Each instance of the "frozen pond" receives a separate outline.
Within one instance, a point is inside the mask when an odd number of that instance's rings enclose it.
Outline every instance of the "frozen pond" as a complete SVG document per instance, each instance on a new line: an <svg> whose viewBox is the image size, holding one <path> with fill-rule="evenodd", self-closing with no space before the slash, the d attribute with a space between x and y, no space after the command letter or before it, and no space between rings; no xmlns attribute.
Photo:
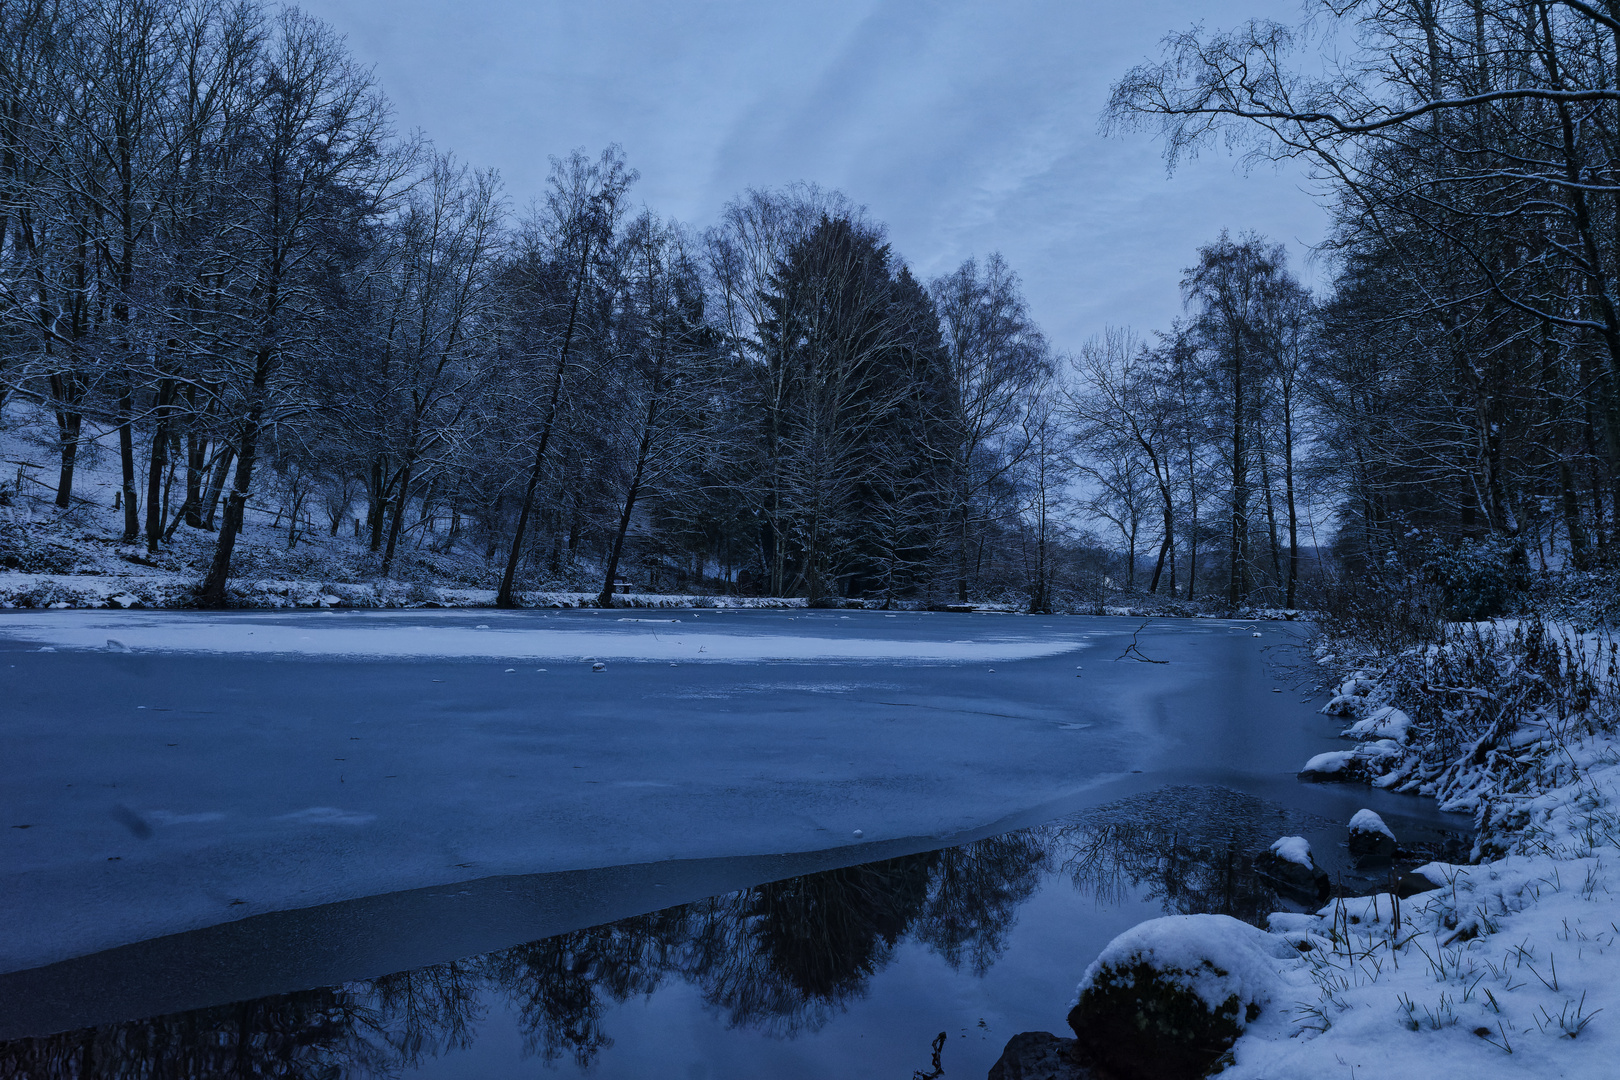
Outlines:
<svg viewBox="0 0 1620 1080"><path fill-rule="evenodd" d="M1182 845L1196 821L1224 836L1315 830L1320 854L1355 809L1371 805L1408 836L1442 824L1425 803L1364 790L1300 786L1293 773L1313 753L1340 747L1287 625L1062 617L706 610L607 612L36 613L0 616L1 825L0 1039L258 1000L279 1025L329 1009L374 1018L323 1050L355 1070L421 1068L431 1075L501 1075L526 1053L592 1062L593 1075L651 1075L681 1061L711 1062L709 1075L830 1075L927 1069L929 1041L943 1029L981 1076L1011 1033L1036 1027L1058 1030L1075 978L1109 936L1186 893L1140 873L1095 874L1099 812ZM762 910L804 927L792 904L855 910L850 939L805 959L788 936L757 933ZM556 987L534 980L541 961L581 975ZM1134 637L1140 654L1166 664L1119 660Z"/></svg>

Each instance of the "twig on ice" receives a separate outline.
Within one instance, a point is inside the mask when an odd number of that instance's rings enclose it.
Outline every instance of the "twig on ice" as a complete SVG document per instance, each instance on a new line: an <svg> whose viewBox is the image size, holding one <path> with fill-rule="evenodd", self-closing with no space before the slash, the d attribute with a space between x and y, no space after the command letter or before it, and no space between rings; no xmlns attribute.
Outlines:
<svg viewBox="0 0 1620 1080"><path fill-rule="evenodd" d="M1137 638L1142 629L1146 628L1148 622L1144 621L1133 634L1132 642L1122 654L1116 658L1116 662L1128 657L1137 661L1156 664L1168 664L1169 660L1151 659L1141 652L1137 643Z"/></svg>

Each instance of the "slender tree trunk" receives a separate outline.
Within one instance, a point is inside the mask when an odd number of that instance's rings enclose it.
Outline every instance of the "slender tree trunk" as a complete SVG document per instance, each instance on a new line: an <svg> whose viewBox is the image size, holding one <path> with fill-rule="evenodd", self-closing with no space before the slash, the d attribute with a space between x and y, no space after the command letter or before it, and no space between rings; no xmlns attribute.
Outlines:
<svg viewBox="0 0 1620 1080"><path fill-rule="evenodd" d="M1275 505L1274 491L1270 471L1269 456L1265 453L1264 440L1257 440L1257 457L1261 472L1262 491L1267 519L1274 588L1283 584L1283 575L1280 538Z"/></svg>
<svg viewBox="0 0 1620 1080"><path fill-rule="evenodd" d="M543 473L546 455L551 440L570 351L576 328L579 307L585 283L590 245L588 239L583 243L579 269L563 343L553 373L549 399L533 464L519 512L510 553L496 601L497 607L510 608L517 606L513 592L515 577L538 486Z"/></svg>
<svg viewBox="0 0 1620 1080"><path fill-rule="evenodd" d="M381 572L384 577L388 576L396 551L398 539L406 508L410 484L412 479L413 461L408 457L398 477L398 489L381 564Z"/></svg>
<svg viewBox="0 0 1620 1080"><path fill-rule="evenodd" d="M118 436L120 453L122 505L124 513L124 526L123 543L133 543L140 535L135 480L135 463L132 422L133 404L132 377L126 370L123 375L118 398Z"/></svg>
<svg viewBox="0 0 1620 1080"><path fill-rule="evenodd" d="M211 531L215 530L215 515L219 499L229 474L231 466L237 452L236 445L227 445L220 454L211 476L200 510L201 528Z"/></svg>
<svg viewBox="0 0 1620 1080"><path fill-rule="evenodd" d="M1246 434L1246 403L1242 351L1240 345L1234 350L1233 365L1231 538L1231 553L1228 592L1229 603L1235 608L1247 598L1247 550L1249 497Z"/></svg>
<svg viewBox="0 0 1620 1080"><path fill-rule="evenodd" d="M368 550L374 554L381 549L383 538L383 526L386 514L387 502L386 463L380 457L371 463L371 483L368 493L368 519L367 524L369 532Z"/></svg>
<svg viewBox="0 0 1620 1080"><path fill-rule="evenodd" d="M226 497L223 518L211 569L198 594L198 606L215 608L224 606L227 600L225 591L235 544L243 527L245 509L256 459L257 440L263 417L265 395L267 391L273 351L265 345L256 357L252 404L243 427L237 453L236 471L232 489Z"/></svg>
<svg viewBox="0 0 1620 1080"><path fill-rule="evenodd" d="M186 460L187 464L185 501L182 508L184 523L193 528L201 528L202 520L200 512L209 444L209 440L198 432L198 418L196 410L196 386L187 386Z"/></svg>
<svg viewBox="0 0 1620 1080"><path fill-rule="evenodd" d="M1293 456L1293 442L1291 393L1285 388L1283 405L1284 417L1284 476L1289 545L1285 607L1290 610L1296 607L1299 568L1299 530Z"/></svg>
<svg viewBox="0 0 1620 1080"><path fill-rule="evenodd" d="M56 414L60 441L60 469L55 501L57 507L67 509L70 505L76 469L76 463L82 427L82 414L58 409Z"/></svg>
<svg viewBox="0 0 1620 1080"><path fill-rule="evenodd" d="M1155 474L1160 493L1162 505L1162 540L1148 590L1149 594L1156 594L1167 557L1173 548L1174 538L1173 509L1173 498L1168 482L1158 479L1160 475L1157 460L1155 458ZM1174 581L1172 572L1171 593L1174 596Z"/></svg>
<svg viewBox="0 0 1620 1080"><path fill-rule="evenodd" d="M632 479L629 486L607 565L602 589L597 599L598 607L608 608L613 606L612 598L616 576L633 510L641 489L645 463L650 450L650 434L644 433Z"/></svg>
<svg viewBox="0 0 1620 1080"><path fill-rule="evenodd" d="M156 553L163 537L164 517L164 482L168 469L171 435L170 426L175 384L173 379L164 379L159 382L154 411L154 428L149 459L145 523L148 553Z"/></svg>

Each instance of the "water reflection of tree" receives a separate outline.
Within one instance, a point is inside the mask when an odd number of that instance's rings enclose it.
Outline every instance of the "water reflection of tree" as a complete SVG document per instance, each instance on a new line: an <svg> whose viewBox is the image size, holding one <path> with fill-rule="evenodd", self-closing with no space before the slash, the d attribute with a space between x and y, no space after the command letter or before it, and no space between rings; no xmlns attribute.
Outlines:
<svg viewBox="0 0 1620 1080"><path fill-rule="evenodd" d="M1269 914L1284 906L1274 887L1254 870L1253 854L1297 822L1261 799L1227 789L1190 787L1161 790L1094 811L1073 823L1047 827L1049 845L1061 853L1061 868L1078 888L1112 904L1139 892L1161 903L1168 913L1224 913L1263 927Z"/></svg>
<svg viewBox="0 0 1620 1080"><path fill-rule="evenodd" d="M81 1078L85 1080L188 1080L207 1077L263 1077L278 1080L321 1080L353 1070L378 1074L387 1072L401 1058L375 1038L374 1017L355 995L343 989L325 989L262 999L164 1017L0 1045L0 1076L8 1080L43 1080L47 1078Z"/></svg>
<svg viewBox="0 0 1620 1080"><path fill-rule="evenodd" d="M485 1015L479 993L482 977L477 963L453 962L385 976L358 985L357 999L367 1002L366 1014L374 1021L369 1026L389 1051L383 1056L408 1066L451 1050L469 1047L475 1036L475 1025Z"/></svg>
<svg viewBox="0 0 1620 1080"><path fill-rule="evenodd" d="M1024 832L948 849L792 878L594 928L576 931L458 963L439 965L353 984L0 1045L0 1080L152 1080L248 1076L292 1080L388 1075L432 1056L470 1045L490 999L506 1001L519 1021L527 1052L549 1063L570 1057L583 1068L613 1043L602 1024L611 1005L651 993L670 978L697 986L706 1004L728 1023L786 1035L817 1027L861 995L907 936L931 947L952 966L982 974L1000 954L1019 905L1033 893L1049 863L1043 832Z"/></svg>
<svg viewBox="0 0 1620 1080"><path fill-rule="evenodd" d="M930 873L937 856L932 853L898 858L770 883L694 906L694 923L684 975L702 989L705 1002L731 1025L761 1027L780 1035L818 1027L848 1000L861 995L870 976L890 962L894 945L913 924L927 896Z"/></svg>
<svg viewBox="0 0 1620 1080"><path fill-rule="evenodd" d="M1018 910L1054 867L1105 903L1144 893L1174 913L1222 912L1258 923L1279 905L1275 892L1253 869L1251 854L1299 823L1258 799L1222 789L1178 788L1127 800L1070 822L998 836L972 844L797 877L507 949L487 956L330 988L0 1045L0 1080L179 1080L197 1077L256 1077L301 1080L388 1075L472 1042L490 1001L503 1001L517 1018L527 1052L551 1064L567 1059L586 1067L613 1042L603 1024L612 1006L653 992L673 979L696 987L707 1007L729 1024L787 1035L816 1028L861 996L904 939L925 945L955 969L981 976L1003 952Z"/></svg>
<svg viewBox="0 0 1620 1080"><path fill-rule="evenodd" d="M1049 846L1054 837L1049 830L1028 830L987 839L967 848L947 849L939 853L931 888L914 936L935 950L953 968L965 967L975 975L983 975L1002 953L1018 907L1034 893L1050 863Z"/></svg>
<svg viewBox="0 0 1620 1080"><path fill-rule="evenodd" d="M609 1005L654 992L664 977L677 967L673 960L687 933L688 917L684 906L510 948L482 958L481 969L489 986L514 1007L524 1039L525 1052L552 1063L569 1053L582 1068L613 1043L600 1024Z"/></svg>

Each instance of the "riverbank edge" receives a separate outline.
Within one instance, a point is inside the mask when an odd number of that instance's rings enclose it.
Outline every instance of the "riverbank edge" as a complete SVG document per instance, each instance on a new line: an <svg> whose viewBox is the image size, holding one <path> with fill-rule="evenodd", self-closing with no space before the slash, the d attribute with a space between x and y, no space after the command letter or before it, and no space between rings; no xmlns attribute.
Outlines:
<svg viewBox="0 0 1620 1080"><path fill-rule="evenodd" d="M316 579L245 577L227 583L228 608L250 610L321 609L496 609L496 590L386 579L351 582ZM0 569L0 610L94 609L179 610L190 609L198 580L193 576L155 568L148 574L56 574ZM981 599L964 602L828 598L813 604L807 598L688 593L625 593L614 594L614 608L679 609L748 609L777 610L823 608L850 610L1028 614L1026 606L1005 600ZM1310 613L1292 609L1246 609L1234 614L1188 606L1157 603L1150 606L1110 604L1054 613L1156 619L1212 618L1254 621L1306 621ZM599 608L597 592L566 589L519 590L518 607L545 609Z"/></svg>

